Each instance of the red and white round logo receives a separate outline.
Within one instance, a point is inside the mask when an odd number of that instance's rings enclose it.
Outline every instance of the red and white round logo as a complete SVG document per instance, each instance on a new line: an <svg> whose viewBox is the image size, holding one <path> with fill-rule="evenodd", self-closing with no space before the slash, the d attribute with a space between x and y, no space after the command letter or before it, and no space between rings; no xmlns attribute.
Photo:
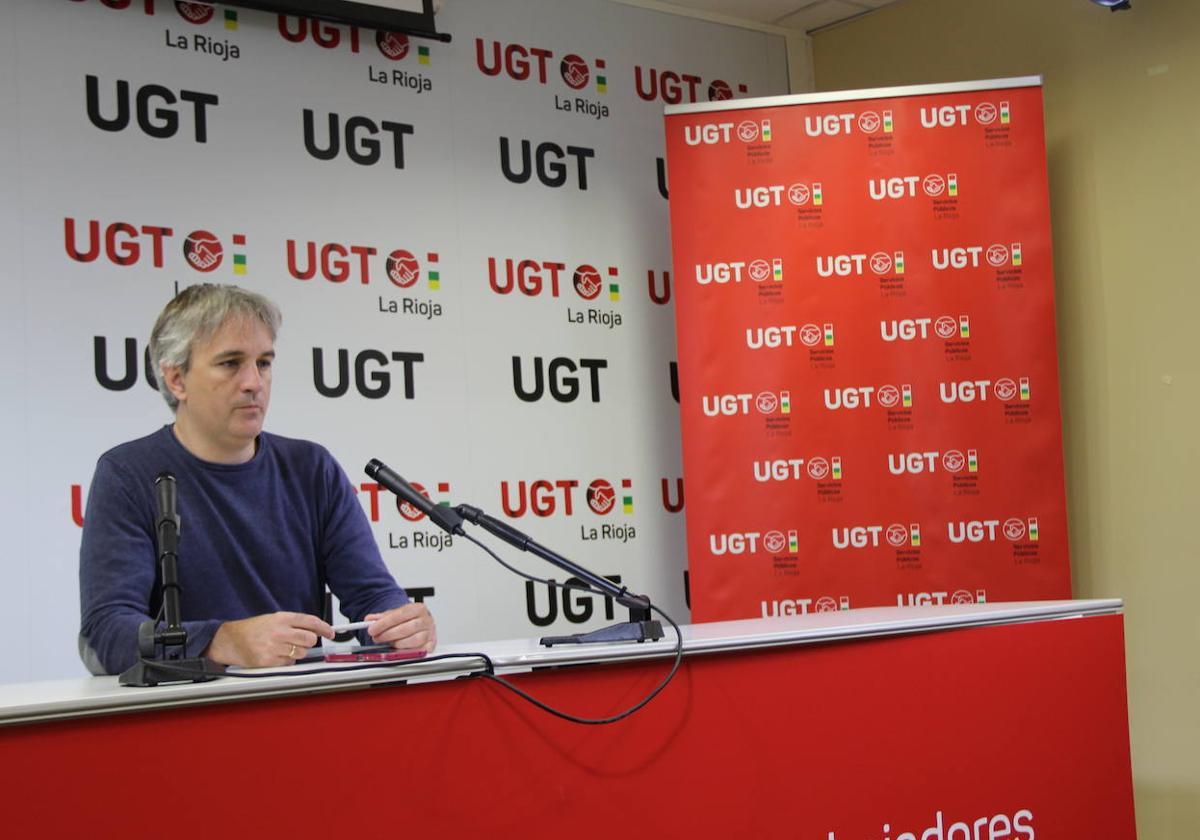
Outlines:
<svg viewBox="0 0 1200 840"><path fill-rule="evenodd" d="M772 392L761 392L756 399L756 408L763 414L770 414L775 412L778 407L778 396Z"/></svg>
<svg viewBox="0 0 1200 840"><path fill-rule="evenodd" d="M589 265L581 265L573 274L573 285L580 297L586 300L593 300L599 295L603 285L598 270Z"/></svg>
<svg viewBox="0 0 1200 840"><path fill-rule="evenodd" d="M785 548L787 544L787 540L784 534L777 530L773 530L766 533L763 538L763 545L765 550L770 553L775 554L782 552Z"/></svg>
<svg viewBox="0 0 1200 840"><path fill-rule="evenodd" d="M1002 528L1005 537L1011 541L1016 542L1023 538L1026 532L1026 526L1023 520L1016 518L1010 518L1005 521Z"/></svg>
<svg viewBox="0 0 1200 840"><path fill-rule="evenodd" d="M893 262L891 255L885 252L877 252L870 257L870 266L872 271L877 275L881 276L886 274L892 270Z"/></svg>
<svg viewBox="0 0 1200 840"><path fill-rule="evenodd" d="M858 119L858 125L861 131L865 133L874 133L880 128L881 122L879 114L873 111L866 111L861 114Z"/></svg>
<svg viewBox="0 0 1200 840"><path fill-rule="evenodd" d="M935 332L937 336L943 339L948 339L954 337L958 331L958 322L952 316L942 316L936 319L934 326Z"/></svg>
<svg viewBox="0 0 1200 840"><path fill-rule="evenodd" d="M984 125L988 125L995 121L997 117L997 110L994 104L986 102L977 105L974 112L977 122Z"/></svg>
<svg viewBox="0 0 1200 840"><path fill-rule="evenodd" d="M419 521L425 517L425 514L407 502L401 501L397 496L397 509L401 516L407 520L414 522ZM411 486L419 493L429 499L428 493L422 485L415 482L411 482Z"/></svg>
<svg viewBox="0 0 1200 840"><path fill-rule="evenodd" d="M412 253L398 248L390 253L386 262L386 272L389 279L396 287L407 288L413 286L420 278L420 269L418 261Z"/></svg>
<svg viewBox="0 0 1200 840"><path fill-rule="evenodd" d="M898 404L900 400L900 393L899 389L892 385L885 385L878 388L877 393L877 398L880 405L886 408L891 408Z"/></svg>
<svg viewBox="0 0 1200 840"><path fill-rule="evenodd" d="M569 54L563 58L560 64L560 73L564 82L572 89L578 90L587 85L590 75L589 66L579 55Z"/></svg>
<svg viewBox="0 0 1200 840"><path fill-rule="evenodd" d="M1017 394L1017 384L1010 378L1005 377L997 380L994 386L994 393L997 399L1004 401L1008 401L1014 399Z"/></svg>
<svg viewBox="0 0 1200 840"><path fill-rule="evenodd" d="M930 174L924 178L922 186L926 194L931 197L935 197L939 196L945 191L946 185L945 179L940 174Z"/></svg>
<svg viewBox="0 0 1200 840"><path fill-rule="evenodd" d="M827 596L823 596L815 602L815 611L819 613L834 612L838 610L837 602L831 597Z"/></svg>
<svg viewBox="0 0 1200 840"><path fill-rule="evenodd" d="M950 598L950 604L971 604L975 603L975 598L969 591L959 589L955 591Z"/></svg>
<svg viewBox="0 0 1200 840"><path fill-rule="evenodd" d="M900 524L891 524L886 531L886 536L888 543L894 547L900 547L906 545L908 541L909 532L907 526Z"/></svg>
<svg viewBox="0 0 1200 840"><path fill-rule="evenodd" d="M616 497L614 488L608 481L601 479L596 479L589 484L586 491L586 500L589 507L593 512L599 515L606 515L614 509Z"/></svg>
<svg viewBox="0 0 1200 840"><path fill-rule="evenodd" d="M710 101L718 101L733 99L733 91L729 84L721 80L716 80L708 87L708 97Z"/></svg>
<svg viewBox="0 0 1200 840"><path fill-rule="evenodd" d="M800 340L805 346L812 347L816 346L822 341L823 335L822 329L815 324L808 323L804 325L800 328L799 335Z"/></svg>
<svg viewBox="0 0 1200 840"><path fill-rule="evenodd" d="M942 459L943 468L948 472L953 473L957 473L961 471L966 464L966 460L962 452L958 450L950 450L943 454Z"/></svg>
<svg viewBox="0 0 1200 840"><path fill-rule="evenodd" d="M828 461L822 457L809 458L806 469L810 477L816 480L823 480L829 473L830 469Z"/></svg>
<svg viewBox="0 0 1200 840"><path fill-rule="evenodd" d="M210 232L203 230L196 230L186 236L183 246L183 253L188 264L197 271L206 272L212 271L219 267L223 258L223 247L217 237Z"/></svg>
<svg viewBox="0 0 1200 840"><path fill-rule="evenodd" d="M758 259L751 262L748 267L748 273L751 279L756 282L761 282L767 279L771 276L772 270L770 265L766 260Z"/></svg>
<svg viewBox="0 0 1200 840"><path fill-rule="evenodd" d="M410 42L408 36L402 33L379 30L376 34L376 45L383 56L391 60L400 60L406 57L410 49Z"/></svg>
<svg viewBox="0 0 1200 840"><path fill-rule="evenodd" d="M811 197L811 191L807 184L800 183L795 183L788 188L788 199L793 205L802 206L808 203Z"/></svg>
<svg viewBox="0 0 1200 840"><path fill-rule="evenodd" d="M757 140L759 136L759 127L757 123L747 119L739 124L737 130L739 139L747 143L753 142Z"/></svg>
<svg viewBox="0 0 1200 840"><path fill-rule="evenodd" d="M214 7L210 4L197 2L180 2L177 0L174 5L179 15L185 20L193 24L203 24L209 22L213 17L215 13Z"/></svg>
<svg viewBox="0 0 1200 840"><path fill-rule="evenodd" d="M1001 267L1005 265L1009 262L1009 250L1004 244L994 244L989 246L986 252L986 258L989 264L994 267Z"/></svg>

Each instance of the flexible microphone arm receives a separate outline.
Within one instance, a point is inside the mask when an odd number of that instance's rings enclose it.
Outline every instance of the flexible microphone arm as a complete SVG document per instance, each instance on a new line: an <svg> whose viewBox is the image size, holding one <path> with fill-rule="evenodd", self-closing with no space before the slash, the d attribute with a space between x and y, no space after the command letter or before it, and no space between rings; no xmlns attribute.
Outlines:
<svg viewBox="0 0 1200 840"><path fill-rule="evenodd" d="M519 530L487 514L479 508L462 503L453 509L465 520L480 527L518 549L531 553L605 593L622 605L633 610L649 610L650 602L648 597L631 593L626 586L619 586L608 579L594 573L538 543Z"/></svg>
<svg viewBox="0 0 1200 840"><path fill-rule="evenodd" d="M536 542L526 534L470 505L462 504L452 507L437 505L416 490L402 477L377 459L372 459L365 468L367 475L422 512L436 525L451 535L466 536L462 524L466 520L521 550L537 556L612 598L630 611L630 621L588 633L542 638L542 645L658 640L664 635L661 623L651 618L651 603L648 597L631 593L628 589L590 571Z"/></svg>

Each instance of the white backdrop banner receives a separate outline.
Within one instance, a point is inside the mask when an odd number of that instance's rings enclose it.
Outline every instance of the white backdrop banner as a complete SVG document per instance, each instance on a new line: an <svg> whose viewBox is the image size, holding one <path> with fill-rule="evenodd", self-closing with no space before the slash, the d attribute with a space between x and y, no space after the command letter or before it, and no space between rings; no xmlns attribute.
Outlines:
<svg viewBox="0 0 1200 840"><path fill-rule="evenodd" d="M268 430L325 443L351 476L391 571L436 614L442 641L468 641L588 630L623 617L613 603L524 583L467 544L451 544L424 519L413 520L361 472L376 456L425 488L433 500L476 503L573 559L650 596L680 620L688 619L662 111L663 104L787 92L784 39L597 0L453 0L437 20L453 43L431 42L226 7L152 0L8 0L0 12L0 156L4 308L0 310L3 456L11 471L0 508L7 545L1 561L7 599L0 621L10 651L0 664L0 682L78 675L78 542L91 473L101 452L171 420L149 381L143 354L152 320L177 288L198 282L232 282L271 296L285 312ZM561 572L505 551L530 572L562 580Z"/></svg>

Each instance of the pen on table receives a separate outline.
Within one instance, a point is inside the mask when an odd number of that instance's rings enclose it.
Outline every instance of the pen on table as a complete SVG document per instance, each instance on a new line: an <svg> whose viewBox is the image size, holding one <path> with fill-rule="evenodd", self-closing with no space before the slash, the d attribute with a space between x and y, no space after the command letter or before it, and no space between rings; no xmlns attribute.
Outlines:
<svg viewBox="0 0 1200 840"><path fill-rule="evenodd" d="M368 621L360 621L345 624L332 626L333 633L338 634L365 629L375 622Z"/></svg>

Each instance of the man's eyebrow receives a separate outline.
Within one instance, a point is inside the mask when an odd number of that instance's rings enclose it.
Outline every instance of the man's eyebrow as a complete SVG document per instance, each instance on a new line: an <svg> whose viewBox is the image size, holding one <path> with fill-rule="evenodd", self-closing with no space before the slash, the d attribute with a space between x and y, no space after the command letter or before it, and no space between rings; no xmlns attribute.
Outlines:
<svg viewBox="0 0 1200 840"><path fill-rule="evenodd" d="M248 355L243 349L232 348L221 352L212 357L212 362L216 363L220 363L224 361L236 359L243 359ZM265 358L274 359L276 356L276 352L273 348L260 354L257 358Z"/></svg>

